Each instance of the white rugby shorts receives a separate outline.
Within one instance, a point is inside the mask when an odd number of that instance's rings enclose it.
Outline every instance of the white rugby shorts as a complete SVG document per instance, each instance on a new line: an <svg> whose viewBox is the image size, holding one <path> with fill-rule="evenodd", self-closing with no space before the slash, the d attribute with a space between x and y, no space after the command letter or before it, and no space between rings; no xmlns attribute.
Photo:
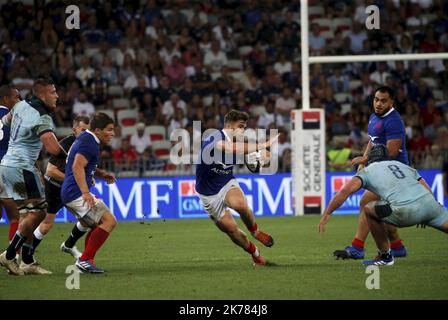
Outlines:
<svg viewBox="0 0 448 320"><path fill-rule="evenodd" d="M241 189L239 184L236 179L231 179L217 194L208 196L202 195L198 193L199 197L204 208L212 220L216 222L220 220L225 213L227 208L225 201L226 196L228 192L232 189L237 188Z"/></svg>
<svg viewBox="0 0 448 320"><path fill-rule="evenodd" d="M87 203L83 200L82 196L64 205L67 207L67 208L78 220L83 221L90 227L94 227L98 224L102 217L106 212L109 212L109 208L106 206L102 200L97 198L92 194L95 200L95 204L93 208L89 208Z"/></svg>

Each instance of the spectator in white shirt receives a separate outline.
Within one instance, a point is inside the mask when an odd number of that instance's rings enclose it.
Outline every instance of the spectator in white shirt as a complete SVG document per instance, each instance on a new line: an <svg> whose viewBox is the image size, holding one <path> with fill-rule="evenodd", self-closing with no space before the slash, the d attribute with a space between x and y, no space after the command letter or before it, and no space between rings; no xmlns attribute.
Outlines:
<svg viewBox="0 0 448 320"><path fill-rule="evenodd" d="M283 117L275 112L275 110L274 105L272 101L268 101L266 105L266 112L260 115L258 119L258 123L257 124L259 128L268 128L271 123L274 123L276 128L281 127L283 127L284 124Z"/></svg>
<svg viewBox="0 0 448 320"><path fill-rule="evenodd" d="M385 85L386 83L386 79L392 75L387 71L387 63L385 62L379 62L378 67L378 69L370 75L370 80L378 85Z"/></svg>
<svg viewBox="0 0 448 320"><path fill-rule="evenodd" d="M231 36L233 32L233 31L231 27L230 28L225 18L221 16L218 21L218 25L213 28L212 31L214 34L216 39L221 40L223 39L223 29L227 29L227 30Z"/></svg>
<svg viewBox="0 0 448 320"><path fill-rule="evenodd" d="M92 79L94 75L94 70L90 65L90 60L88 57L84 57L81 61L81 68L79 68L76 72L76 76L82 83L84 87L87 85L88 80Z"/></svg>
<svg viewBox="0 0 448 320"><path fill-rule="evenodd" d="M168 131L169 136L173 130L174 131L176 129L183 128L185 129L188 123L188 119L186 118L182 109L180 108L176 108L175 111L174 117L171 119L170 124Z"/></svg>
<svg viewBox="0 0 448 320"><path fill-rule="evenodd" d="M131 90L139 86L139 81L144 81L146 89L150 87L150 82L148 77L137 67L135 67L133 73L126 78L123 87L126 91L130 92Z"/></svg>
<svg viewBox="0 0 448 320"><path fill-rule="evenodd" d="M91 102L87 101L87 95L85 92L81 91L79 95L79 99L77 99L73 105L72 112L74 116L80 115L89 116L95 113L95 108L94 106Z"/></svg>
<svg viewBox="0 0 448 320"><path fill-rule="evenodd" d="M281 53L280 52L278 61L274 64L274 69L281 77L284 73L289 72L293 71L292 70L292 65L291 61L286 60L285 55L284 53Z"/></svg>
<svg viewBox="0 0 448 320"><path fill-rule="evenodd" d="M209 68L210 68L211 72L220 72L223 66L227 66L228 60L226 55L220 48L220 43L216 40L212 42L211 50L207 52L204 58L204 65Z"/></svg>
<svg viewBox="0 0 448 320"><path fill-rule="evenodd" d="M175 109L179 108L183 110L183 111L185 115L187 111L185 102L179 98L178 94L174 93L170 96L170 99L166 101L163 105L162 110L162 114L165 118L165 120L169 122L170 118L173 117Z"/></svg>
<svg viewBox="0 0 448 320"><path fill-rule="evenodd" d="M296 108L296 102L294 98L293 98L291 94L291 90L287 87L283 89L283 93L282 96L281 96L276 99L275 108L278 113L283 117L283 121L285 122L289 122L290 118L290 114L291 110Z"/></svg>
<svg viewBox="0 0 448 320"><path fill-rule="evenodd" d="M165 46L159 51L159 54L160 56L166 64L171 64L172 60L172 58L176 55L180 58L181 58L181 54L177 47L174 45L172 41L168 39L166 42Z"/></svg>
<svg viewBox="0 0 448 320"><path fill-rule="evenodd" d="M131 146L133 146L139 155L142 155L147 148L151 147L152 143L149 134L145 134L145 124L141 122L136 125L136 127L137 131L131 136L130 141Z"/></svg>

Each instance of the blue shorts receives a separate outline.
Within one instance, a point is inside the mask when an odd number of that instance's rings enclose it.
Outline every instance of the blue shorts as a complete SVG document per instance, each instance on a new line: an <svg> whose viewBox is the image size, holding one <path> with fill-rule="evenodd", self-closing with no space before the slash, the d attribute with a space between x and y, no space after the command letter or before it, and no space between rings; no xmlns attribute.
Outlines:
<svg viewBox="0 0 448 320"><path fill-rule="evenodd" d="M41 174L36 167L33 171L20 168L16 168L0 165L0 198L5 199L12 199L16 201L31 199L45 199L45 194Z"/></svg>

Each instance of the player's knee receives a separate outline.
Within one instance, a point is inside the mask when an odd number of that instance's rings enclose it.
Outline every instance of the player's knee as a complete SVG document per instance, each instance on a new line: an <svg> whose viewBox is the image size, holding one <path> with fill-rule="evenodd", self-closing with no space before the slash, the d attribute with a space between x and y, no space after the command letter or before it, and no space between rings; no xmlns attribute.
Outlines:
<svg viewBox="0 0 448 320"><path fill-rule="evenodd" d="M365 205L363 209L363 210L367 217L371 218L376 217L375 211L375 207L373 202L370 202L366 204Z"/></svg>
<svg viewBox="0 0 448 320"><path fill-rule="evenodd" d="M249 208L245 202L246 201L238 201L233 204L232 209L233 209L239 213L248 213L246 212L250 209Z"/></svg>
<svg viewBox="0 0 448 320"><path fill-rule="evenodd" d="M116 227L117 223L115 216L108 212L104 214L101 220L101 224L105 227L109 229L111 231Z"/></svg>
<svg viewBox="0 0 448 320"><path fill-rule="evenodd" d="M366 197L362 197L360 201L360 205L361 209L364 209L371 201L371 199L369 199Z"/></svg>

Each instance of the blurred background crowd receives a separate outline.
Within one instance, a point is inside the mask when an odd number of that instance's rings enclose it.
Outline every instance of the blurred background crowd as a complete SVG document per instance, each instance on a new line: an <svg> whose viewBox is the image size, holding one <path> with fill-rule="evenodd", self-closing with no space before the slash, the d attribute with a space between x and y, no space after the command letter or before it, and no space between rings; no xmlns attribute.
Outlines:
<svg viewBox="0 0 448 320"><path fill-rule="evenodd" d="M34 79L40 76L51 76L55 81L60 99L55 115L58 137L70 133L71 120L78 114L89 115L97 111L108 112L118 123L112 146L102 148L103 166L116 171L122 176L192 173L195 166L171 164L169 160L170 135L173 130L184 127L190 134L191 140L197 139L205 129L222 127L224 115L231 109L245 110L252 116L248 123L249 128L279 129L283 133L279 145L279 172L291 171L290 109L301 108L300 18L300 1L265 0L261 1L206 0L202 1L169 1L86 0L79 2L81 30L66 29L66 4L62 1L9 1L0 1L0 84L13 83L25 98L30 92ZM388 85L396 91L396 107L401 114L406 127L408 149L412 165L417 168L441 168L448 158L448 60L331 64L314 64L310 66L311 107L326 109L327 151L329 171L353 170L349 164L350 158L360 154L368 140L367 123L372 110L373 91L380 85ZM309 42L311 55L338 55L448 52L448 2L440 0L376 1L334 0L316 1L309 0L310 29ZM370 4L379 5L381 15L380 30L365 30L365 7ZM193 127L193 121L202 121L200 130ZM245 171L243 165L237 171Z"/></svg>

